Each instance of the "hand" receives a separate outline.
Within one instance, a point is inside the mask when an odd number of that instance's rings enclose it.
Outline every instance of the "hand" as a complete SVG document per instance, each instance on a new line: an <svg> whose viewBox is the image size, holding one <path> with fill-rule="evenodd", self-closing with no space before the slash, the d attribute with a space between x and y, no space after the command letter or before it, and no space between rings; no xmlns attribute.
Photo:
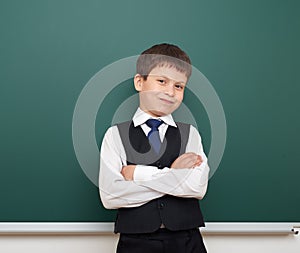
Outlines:
<svg viewBox="0 0 300 253"><path fill-rule="evenodd" d="M203 161L200 155L198 155L192 152L188 152L190 153L185 153L180 156L172 163L171 168L178 169L192 169L197 166L200 166Z"/></svg>
<svg viewBox="0 0 300 253"><path fill-rule="evenodd" d="M134 180L133 179L134 172L136 165L126 165L128 166L123 166L121 172L122 176L126 179L124 180L130 181Z"/></svg>

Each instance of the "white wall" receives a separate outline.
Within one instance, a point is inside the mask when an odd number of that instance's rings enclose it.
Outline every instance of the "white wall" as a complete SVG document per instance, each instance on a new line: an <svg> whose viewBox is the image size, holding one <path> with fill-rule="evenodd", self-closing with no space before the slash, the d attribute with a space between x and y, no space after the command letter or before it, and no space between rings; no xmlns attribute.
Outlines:
<svg viewBox="0 0 300 253"><path fill-rule="evenodd" d="M104 235L44 235L46 234L40 235L0 235L0 252L3 253L55 253L111 253L115 252L118 236L110 234ZM208 235L208 234L203 237L209 253L293 253L300 253L300 235L238 235Z"/></svg>

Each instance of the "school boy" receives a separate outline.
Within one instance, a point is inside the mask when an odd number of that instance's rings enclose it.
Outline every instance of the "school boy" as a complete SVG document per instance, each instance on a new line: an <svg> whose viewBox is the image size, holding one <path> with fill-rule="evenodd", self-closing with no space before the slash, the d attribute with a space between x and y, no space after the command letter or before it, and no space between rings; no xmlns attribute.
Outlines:
<svg viewBox="0 0 300 253"><path fill-rule="evenodd" d="M198 200L203 198L207 190L209 168L198 131L192 126L184 123L174 122L171 114L177 109L183 100L185 87L191 74L191 63L188 55L177 46L164 43L149 48L140 55L137 61L137 73L134 78L134 85L139 94L139 107L131 121L118 124L109 128L104 137L101 148L99 187L101 199L105 207L109 209L118 209L115 225L115 233L120 233L117 249L117 253L201 253L206 251L199 229L204 223Z"/></svg>

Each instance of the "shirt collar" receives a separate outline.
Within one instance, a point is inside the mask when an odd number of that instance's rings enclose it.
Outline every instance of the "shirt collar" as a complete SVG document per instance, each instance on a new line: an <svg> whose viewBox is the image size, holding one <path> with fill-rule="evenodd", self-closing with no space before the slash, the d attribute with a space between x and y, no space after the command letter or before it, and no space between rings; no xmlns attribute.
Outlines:
<svg viewBox="0 0 300 253"><path fill-rule="evenodd" d="M136 112L133 117L133 122L135 127L144 124L148 119L152 118L156 119L160 119L166 124L172 126L177 127L177 126L171 114L160 117L154 117L148 114L139 108L138 108Z"/></svg>

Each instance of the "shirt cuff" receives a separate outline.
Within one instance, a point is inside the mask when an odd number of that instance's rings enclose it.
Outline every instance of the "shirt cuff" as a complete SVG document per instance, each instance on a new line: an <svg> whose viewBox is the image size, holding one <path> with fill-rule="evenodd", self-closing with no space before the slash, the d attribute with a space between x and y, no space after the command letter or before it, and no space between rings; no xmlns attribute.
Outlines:
<svg viewBox="0 0 300 253"><path fill-rule="evenodd" d="M136 165L133 176L133 180L136 182L143 181L147 181L152 179L153 173L154 175L157 170L157 167L153 166L137 165Z"/></svg>

